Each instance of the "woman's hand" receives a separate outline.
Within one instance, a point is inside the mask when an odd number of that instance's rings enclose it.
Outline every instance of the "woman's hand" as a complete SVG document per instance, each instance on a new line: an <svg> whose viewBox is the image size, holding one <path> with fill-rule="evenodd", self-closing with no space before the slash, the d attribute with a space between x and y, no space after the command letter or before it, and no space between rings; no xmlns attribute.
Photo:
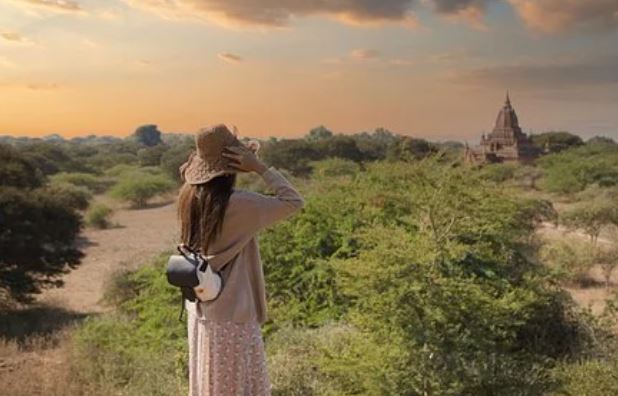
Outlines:
<svg viewBox="0 0 618 396"><path fill-rule="evenodd" d="M231 160L229 166L237 170L244 172L249 172L253 171L260 174L267 170L267 166L262 161L258 159L254 152L250 149L246 147L235 146L223 147L222 157L223 156Z"/></svg>

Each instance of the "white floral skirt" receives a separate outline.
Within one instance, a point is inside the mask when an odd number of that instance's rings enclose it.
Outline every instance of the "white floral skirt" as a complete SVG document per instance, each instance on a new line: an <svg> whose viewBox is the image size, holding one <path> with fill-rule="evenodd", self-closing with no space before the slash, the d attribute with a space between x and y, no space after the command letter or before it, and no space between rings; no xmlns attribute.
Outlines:
<svg viewBox="0 0 618 396"><path fill-rule="evenodd" d="M269 380L265 356L264 344L259 323L255 321L246 323L237 323L230 321L216 321L196 318L194 303L187 302L189 357L189 396L271 396L271 385Z"/></svg>

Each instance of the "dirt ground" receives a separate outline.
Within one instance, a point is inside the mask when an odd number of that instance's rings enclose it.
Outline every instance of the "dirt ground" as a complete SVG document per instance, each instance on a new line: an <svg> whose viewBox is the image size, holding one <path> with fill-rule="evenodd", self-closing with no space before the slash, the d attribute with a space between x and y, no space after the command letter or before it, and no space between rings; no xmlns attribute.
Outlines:
<svg viewBox="0 0 618 396"><path fill-rule="evenodd" d="M63 287L44 291L37 300L48 305L61 306L69 310L80 313L102 312L105 308L99 302L108 279L118 270L135 268L167 249L173 249L178 237L177 223L175 216L175 204L163 201L147 209L133 210L119 209L110 220L117 226L104 230L86 229L82 234L85 257L77 269L70 272L63 279L65 283Z"/></svg>

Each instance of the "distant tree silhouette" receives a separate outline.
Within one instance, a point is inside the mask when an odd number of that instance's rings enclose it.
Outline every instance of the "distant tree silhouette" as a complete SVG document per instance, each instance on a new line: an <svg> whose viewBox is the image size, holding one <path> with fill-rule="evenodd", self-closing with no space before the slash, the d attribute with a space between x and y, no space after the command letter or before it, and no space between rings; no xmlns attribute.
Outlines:
<svg viewBox="0 0 618 396"><path fill-rule="evenodd" d="M137 128L134 134L138 142L139 142L147 146L154 146L162 142L161 133L158 129L157 125L151 124L147 124L149 125L144 125Z"/></svg>
<svg viewBox="0 0 618 396"><path fill-rule="evenodd" d="M310 141L314 141L326 139L333 137L333 132L328 129L325 126L321 125L312 129L311 129L305 137L306 140Z"/></svg>

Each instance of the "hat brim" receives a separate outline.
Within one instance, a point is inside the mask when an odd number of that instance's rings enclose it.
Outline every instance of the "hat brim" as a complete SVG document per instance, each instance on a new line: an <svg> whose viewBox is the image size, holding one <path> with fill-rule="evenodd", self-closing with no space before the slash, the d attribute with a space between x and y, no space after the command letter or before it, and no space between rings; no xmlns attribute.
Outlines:
<svg viewBox="0 0 618 396"><path fill-rule="evenodd" d="M192 155L187 162L180 167L181 176L184 180L186 182L190 184L200 184L205 183L218 176L229 174L239 173L239 170L223 165L218 168L220 169L208 169L207 163L198 155Z"/></svg>

